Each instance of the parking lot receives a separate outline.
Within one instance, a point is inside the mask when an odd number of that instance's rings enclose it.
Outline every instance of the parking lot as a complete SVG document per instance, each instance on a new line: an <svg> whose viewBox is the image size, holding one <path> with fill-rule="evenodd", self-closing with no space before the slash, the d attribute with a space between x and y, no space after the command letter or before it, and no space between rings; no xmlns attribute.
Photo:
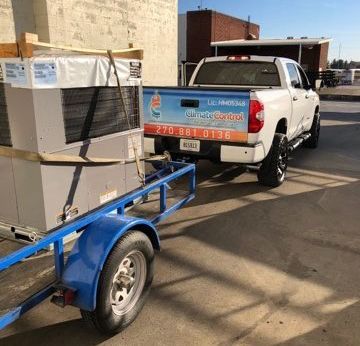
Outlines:
<svg viewBox="0 0 360 346"><path fill-rule="evenodd" d="M234 165L217 165L202 161L198 166L197 196L194 201L161 225L162 251L157 255L155 281L148 301L138 319L120 335L108 338L86 328L77 309L69 307L62 310L46 301L0 333L0 345L118 345L122 344L143 345L184 345L188 344L245 345L358 345L360 338L358 323L360 316L360 268L358 264L360 253L360 103L322 102L322 131L318 150L298 149L292 154L286 183L275 190L258 185L256 175Z"/></svg>

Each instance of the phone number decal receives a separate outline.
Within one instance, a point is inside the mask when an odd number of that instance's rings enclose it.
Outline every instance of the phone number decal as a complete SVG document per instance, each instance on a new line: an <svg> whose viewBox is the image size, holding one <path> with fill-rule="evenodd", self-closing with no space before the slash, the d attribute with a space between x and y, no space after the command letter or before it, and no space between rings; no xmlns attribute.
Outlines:
<svg viewBox="0 0 360 346"><path fill-rule="evenodd" d="M248 138L247 133L237 131L216 129L209 129L189 127L176 126L161 124L145 124L145 134L158 135L164 135L178 137L190 138L203 139L224 141L235 142L246 142Z"/></svg>

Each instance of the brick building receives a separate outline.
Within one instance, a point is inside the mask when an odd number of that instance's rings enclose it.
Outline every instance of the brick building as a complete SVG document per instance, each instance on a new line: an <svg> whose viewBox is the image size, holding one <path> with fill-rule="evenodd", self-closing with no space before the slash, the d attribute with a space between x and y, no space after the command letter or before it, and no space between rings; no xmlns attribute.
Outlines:
<svg viewBox="0 0 360 346"><path fill-rule="evenodd" d="M249 38L258 39L260 32L260 26L256 24L217 12L210 10L203 10L199 11L191 11L187 12L186 31L186 60L194 62L198 62L204 57L213 55L213 50L211 46L211 42L232 40L239 39L245 39Z"/></svg>
<svg viewBox="0 0 360 346"><path fill-rule="evenodd" d="M21 32L25 31L38 34L40 41L86 48L111 49L127 48L129 43L133 43L137 47L144 49L143 73L144 84L171 85L177 85L177 25L178 15L177 0L37 0L16 1L11 0L1 0L0 9L0 42L14 42Z"/></svg>
<svg viewBox="0 0 360 346"><path fill-rule="evenodd" d="M327 69L329 43L332 39L322 38L311 39L307 38L296 39L292 38L286 39L259 39L260 31L259 25L211 10L200 10L198 11L191 11L179 16L179 51L178 60L180 65L183 60L195 63L199 62L203 58L218 55L230 55L237 54L287 57L299 62L306 70L314 72ZM194 65L186 69L187 80L194 69Z"/></svg>

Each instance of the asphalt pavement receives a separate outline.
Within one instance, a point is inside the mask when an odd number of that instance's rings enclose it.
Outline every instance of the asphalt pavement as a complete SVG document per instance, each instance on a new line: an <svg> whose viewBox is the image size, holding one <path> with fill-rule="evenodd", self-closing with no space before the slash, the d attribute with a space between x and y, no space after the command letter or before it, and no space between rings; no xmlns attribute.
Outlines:
<svg viewBox="0 0 360 346"><path fill-rule="evenodd" d="M287 180L280 188L272 189L258 185L256 176L235 165L218 165L202 161L198 166L197 198L161 225L162 251L157 254L155 278L148 302L135 322L121 334L108 338L86 328L77 309L68 307L63 310L47 302L37 307L0 333L0 345L172 345L359 345L360 330L360 103L322 102L322 124L320 145L317 150L301 148L292 153Z"/></svg>

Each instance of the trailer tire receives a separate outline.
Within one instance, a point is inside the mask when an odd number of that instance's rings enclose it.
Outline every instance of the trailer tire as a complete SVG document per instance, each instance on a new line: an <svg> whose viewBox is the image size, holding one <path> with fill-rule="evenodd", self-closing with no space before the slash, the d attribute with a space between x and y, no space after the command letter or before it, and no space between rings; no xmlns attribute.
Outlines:
<svg viewBox="0 0 360 346"><path fill-rule="evenodd" d="M318 147L319 140L320 134L320 127L321 129L320 122L320 115L319 113L315 113L313 121L312 126L310 130L311 137L307 140L305 141L304 145L305 147L314 149Z"/></svg>
<svg viewBox="0 0 360 346"><path fill-rule="evenodd" d="M268 154L262 163L260 168L258 172L258 180L260 184L267 186L274 187L278 187L284 182L286 173L288 157L288 142L287 138L284 134L276 133L274 137L272 145Z"/></svg>
<svg viewBox="0 0 360 346"><path fill-rule="evenodd" d="M113 335L123 330L133 322L142 309L150 290L153 278L154 266L154 250L150 240L143 232L133 230L124 235L114 246L105 262L103 269L100 275L97 292L96 309L92 312L81 310L81 314L85 322L92 327L96 328L103 334Z"/></svg>

